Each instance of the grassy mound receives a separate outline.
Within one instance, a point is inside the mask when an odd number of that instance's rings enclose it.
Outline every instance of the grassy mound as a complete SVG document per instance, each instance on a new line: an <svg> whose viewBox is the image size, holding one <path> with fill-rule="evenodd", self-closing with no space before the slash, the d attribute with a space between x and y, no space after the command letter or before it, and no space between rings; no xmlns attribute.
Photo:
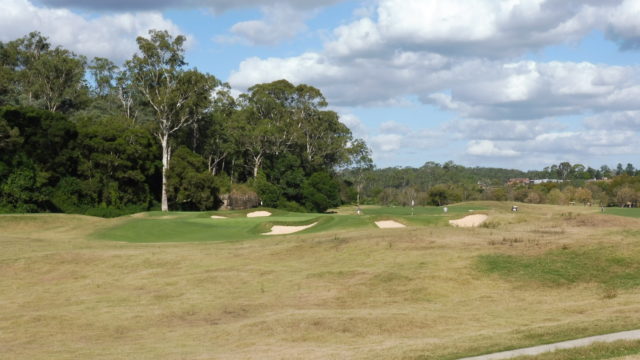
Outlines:
<svg viewBox="0 0 640 360"><path fill-rule="evenodd" d="M606 215L607 214L622 216L636 218L640 218L640 208L607 208L605 211Z"/></svg>
<svg viewBox="0 0 640 360"><path fill-rule="evenodd" d="M330 231L338 231L376 228L374 222L380 220L396 220L412 226L445 226L450 217L468 213L472 209L483 209L479 206L463 206L450 206L450 210L446 215L441 208L429 207L415 207L413 216L409 207L366 207L363 215L345 214L318 214L286 212L281 210L266 209L273 214L268 217L247 218L246 214L257 209L219 213L205 212L170 212L166 213L158 212L141 213L133 216L115 219L112 226L98 230L92 235L93 239L141 243L172 242L229 242L256 239L275 225L295 226L306 225L317 222L317 225L302 232L304 234L320 233ZM211 220L213 214L224 215L226 219Z"/></svg>
<svg viewBox="0 0 640 360"><path fill-rule="evenodd" d="M540 255L531 256L525 255L492 254L482 255L478 257L478 266L481 271L523 281L533 281L544 284L557 286L580 283L596 283L611 288L630 288L640 286L640 250L637 246L623 251L619 247L607 246L570 249L564 248L548 251Z"/></svg>
<svg viewBox="0 0 640 360"><path fill-rule="evenodd" d="M273 215L269 217L247 218L245 212L224 213L227 219L210 219L211 213L173 213L161 214L151 213L144 217L134 217L123 219L111 227L98 231L93 235L94 239L143 243L172 242L229 242L254 239L260 236L267 224L280 223L303 223L318 218L318 214L311 214L289 213L271 210Z"/></svg>

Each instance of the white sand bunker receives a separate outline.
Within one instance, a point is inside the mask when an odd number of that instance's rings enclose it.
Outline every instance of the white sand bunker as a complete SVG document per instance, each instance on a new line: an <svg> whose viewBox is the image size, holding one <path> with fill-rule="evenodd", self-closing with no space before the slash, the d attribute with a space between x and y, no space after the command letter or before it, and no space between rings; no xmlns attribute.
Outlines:
<svg viewBox="0 0 640 360"><path fill-rule="evenodd" d="M396 221L390 220L386 220L384 221L376 221L375 224L380 228L402 228L406 227L405 225Z"/></svg>
<svg viewBox="0 0 640 360"><path fill-rule="evenodd" d="M474 215L470 215L460 219L454 220L449 220L449 222L452 226L459 227L476 227L483 223L489 216L482 214L476 214Z"/></svg>
<svg viewBox="0 0 640 360"><path fill-rule="evenodd" d="M254 212L248 213L246 216L250 218L255 217L267 217L272 215L270 212L266 211L256 211Z"/></svg>
<svg viewBox="0 0 640 360"><path fill-rule="evenodd" d="M225 219L228 217L222 216L213 215L212 214L211 219Z"/></svg>
<svg viewBox="0 0 640 360"><path fill-rule="evenodd" d="M298 226L287 226L275 225L272 227L270 232L264 233L262 234L265 235L279 235L295 233L312 227L316 225L318 223L316 222L313 223L308 225Z"/></svg>

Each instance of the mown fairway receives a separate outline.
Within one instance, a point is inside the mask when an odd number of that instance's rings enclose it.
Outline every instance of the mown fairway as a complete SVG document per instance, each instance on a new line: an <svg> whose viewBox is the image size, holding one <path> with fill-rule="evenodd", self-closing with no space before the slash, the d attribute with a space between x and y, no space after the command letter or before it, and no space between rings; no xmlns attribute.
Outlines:
<svg viewBox="0 0 640 360"><path fill-rule="evenodd" d="M0 215L0 357L15 359L380 359L450 359L640 327L640 283L638 279L640 258L640 219L599 213L599 208L521 205L519 213L510 213L510 203L473 203L452 207L446 216L436 208L416 208L413 217L408 208L364 208L365 216L353 216L353 209L341 209L334 215L275 213L273 217L247 219L242 212L216 214L232 216L228 219L210 219L211 213L151 213L133 217L106 219L67 215ZM484 227L469 229L448 227L446 219L466 214L475 209L491 216ZM318 221L318 226L297 234L269 237L258 235L272 224L304 224ZM597 349L606 359L640 353L637 341ZM372 222L378 219L394 219L410 226L403 229L376 229Z"/></svg>
<svg viewBox="0 0 640 360"><path fill-rule="evenodd" d="M273 216L249 218L245 215L250 211L190 213L186 212L168 213L155 212L140 214L115 220L112 226L95 232L91 237L95 239L134 242L192 242L209 241L224 242L254 239L263 237L262 233L267 232L272 225L287 225L291 226L318 223L303 233L319 233L329 231L334 231L376 228L374 221L392 219L408 225L446 225L448 219L464 216L472 209L481 210L483 206L451 206L446 215L440 207L417 207L413 210L406 207L381 208L379 207L364 207L362 216L354 216L356 210L352 208L340 209L339 213L329 214L315 214L293 213L275 210L270 210ZM225 219L212 219L210 215L223 215Z"/></svg>

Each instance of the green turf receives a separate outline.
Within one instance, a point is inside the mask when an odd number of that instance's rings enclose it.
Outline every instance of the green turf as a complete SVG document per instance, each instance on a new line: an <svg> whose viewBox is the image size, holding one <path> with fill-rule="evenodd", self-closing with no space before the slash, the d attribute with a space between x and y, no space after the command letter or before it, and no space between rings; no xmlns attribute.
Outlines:
<svg viewBox="0 0 640 360"><path fill-rule="evenodd" d="M514 360L572 360L576 359L587 360L598 360L611 359L633 355L640 354L640 341L618 341L611 343L597 343L593 345L585 347L573 349L565 349L539 355L535 356L523 356L514 358Z"/></svg>
<svg viewBox="0 0 640 360"><path fill-rule="evenodd" d="M432 216L437 215L447 216L467 214L472 210L487 210L487 208L482 206L456 205L452 205L448 206L448 212L445 214L442 207L436 207L428 206L430 207L417 206L413 208L413 212L414 216L424 215L428 215ZM377 215L400 216L412 216L412 207L391 206L393 207L379 207L363 208L363 215Z"/></svg>
<svg viewBox="0 0 640 360"><path fill-rule="evenodd" d="M259 237L260 233L256 228L262 223L267 221L281 223L305 221L318 216L317 214L298 214L294 213L278 215L265 218L231 217L227 219L211 219L209 213L169 213L168 216L177 216L173 218L132 218L119 225L96 232L93 236L98 239L132 242L191 242L214 241L235 241L251 239ZM225 216L230 215L225 212Z"/></svg>
<svg viewBox="0 0 640 360"><path fill-rule="evenodd" d="M101 230L93 234L94 239L132 242L192 242L215 241L239 241L259 238L274 225L284 225L295 226L316 223L313 227L297 234L372 228L376 228L374 222L380 220L395 220L410 226L445 226L448 219L467 214L471 210L480 210L480 207L458 206L450 206L447 215L438 207L415 207L412 216L411 208L393 207L367 207L361 215L321 214L297 213L268 209L273 215L268 217L246 218L247 211L207 212L149 212L140 217L130 217L109 228ZM210 215L219 215L227 217L226 219L211 219Z"/></svg>
<svg viewBox="0 0 640 360"><path fill-rule="evenodd" d="M454 205L450 205L446 214L441 207L409 207L386 207L364 208L363 215L371 217L372 221L383 220L396 220L410 226L435 226L433 225L445 226L448 224L448 220L462 217L471 214L475 211L480 211L488 209L482 206Z"/></svg>
<svg viewBox="0 0 640 360"><path fill-rule="evenodd" d="M621 216L637 218L640 218L640 208L606 208L605 210L605 214L608 214Z"/></svg>
<svg viewBox="0 0 640 360"><path fill-rule="evenodd" d="M575 249L562 249L552 250L538 256L497 254L481 255L478 259L478 267L482 272L498 274L510 278L523 281L535 281L543 284L554 285L562 285L578 283L597 283L610 288L630 288L640 286L640 255L637 249L624 251L613 247L598 246L589 248Z"/></svg>

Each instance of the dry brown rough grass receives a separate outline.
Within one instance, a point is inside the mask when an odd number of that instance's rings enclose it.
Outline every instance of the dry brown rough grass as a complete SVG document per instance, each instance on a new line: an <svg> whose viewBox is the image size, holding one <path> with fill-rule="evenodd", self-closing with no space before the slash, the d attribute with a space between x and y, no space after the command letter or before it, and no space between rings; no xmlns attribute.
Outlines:
<svg viewBox="0 0 640 360"><path fill-rule="evenodd" d="M436 359L535 344L549 336L549 342L563 336L578 337L640 326L640 290L621 290L612 298L603 298L601 287L588 284L553 288L526 285L479 273L472 268L476 255L495 252L534 254L566 244L577 246L599 243L625 244L636 239L627 238L618 230L640 224L637 220L612 221L612 227L586 227L561 215L568 212L588 218L594 209L523 205L517 215L507 212L509 204L491 204L498 209L488 212L496 225L491 228L408 227L391 233L371 230L276 237L237 243L130 244L87 240L92 230L121 221L62 215L0 216L0 354L11 359L386 359ZM523 239L505 243L503 239Z"/></svg>

